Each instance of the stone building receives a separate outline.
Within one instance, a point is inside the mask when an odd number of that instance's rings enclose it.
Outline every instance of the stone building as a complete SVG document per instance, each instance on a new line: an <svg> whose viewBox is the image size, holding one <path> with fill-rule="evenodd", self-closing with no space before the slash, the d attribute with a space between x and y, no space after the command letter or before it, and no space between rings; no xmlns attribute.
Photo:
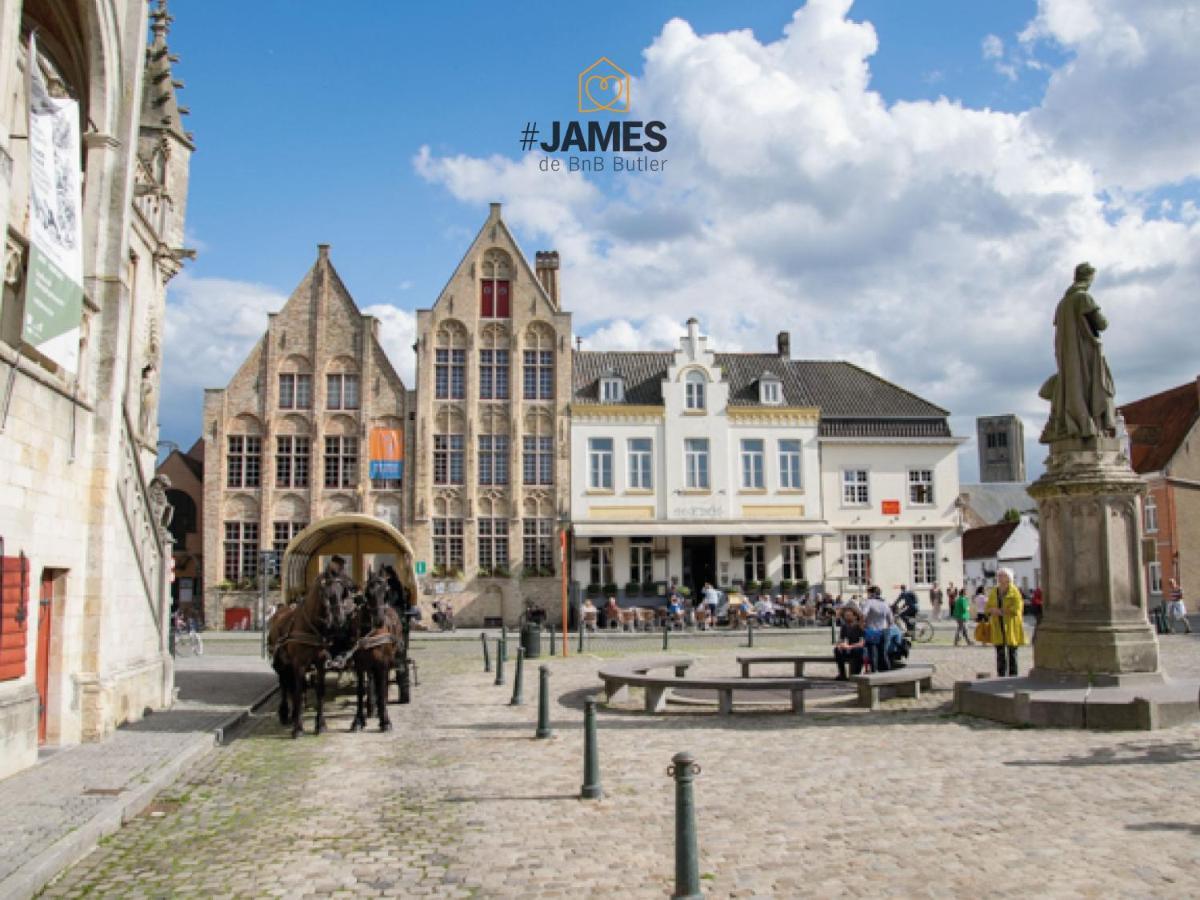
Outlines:
<svg viewBox="0 0 1200 900"><path fill-rule="evenodd" d="M319 245L317 259L280 311L269 315L267 329L225 388L205 391L203 421L205 472L203 508L204 546L204 615L209 627L239 627L254 620L258 598L260 550L281 550L309 523L343 512L369 512L404 530L409 520L403 448L411 445L406 389L380 345L378 319L362 314L332 265L328 245Z"/></svg>
<svg viewBox="0 0 1200 900"><path fill-rule="evenodd" d="M167 40L170 18L162 4L151 14L144 0L81 0L72 4L43 0L0 0L0 229L5 235L5 274L0 308L0 536L3 540L3 608L0 617L0 777L36 762L38 746L101 739L119 725L172 702L173 680L167 633L169 539L162 524L166 502L164 485L153 479L166 284L190 253L182 247L192 139L183 127ZM81 258L82 309L56 321L69 327L46 343L29 339L29 321L47 313L29 298L46 296L46 282L29 277L33 265L44 266L43 236L52 228L69 261ZM48 157L32 159L27 86L30 34L36 30L36 66L52 102L38 102L39 115L69 98L54 131L55 202L46 206L31 184L31 171ZM81 138L78 160L65 137L76 128ZM73 173L82 173L81 191L72 186ZM75 310L74 293L62 310Z"/></svg>
<svg viewBox="0 0 1200 900"><path fill-rule="evenodd" d="M676 352L576 351L571 415L573 579L587 594L659 594L672 580L696 593L706 580L721 588L773 592L819 584L832 593L863 593L870 583L892 590L903 582L921 591L961 576L956 449L962 440L951 436L945 411L849 363L792 359L789 334L779 334L775 353L717 353L692 318Z"/></svg>
<svg viewBox="0 0 1200 900"><path fill-rule="evenodd" d="M1018 483L1026 481L1023 423L1018 416L1010 414L996 416L980 417L976 418L980 481L984 483Z"/></svg>
<svg viewBox="0 0 1200 900"><path fill-rule="evenodd" d="M557 622L560 608L560 533L566 524L569 483L568 405L571 394L571 317L560 306L557 252L539 252L532 268L502 219L500 204L491 204L489 216L431 309L418 310L416 352L417 394L413 521L409 533L416 554L424 604L448 594L461 624L516 623L526 598L544 607Z"/></svg>
<svg viewBox="0 0 1200 900"><path fill-rule="evenodd" d="M189 617L202 622L203 614L202 592L203 578L203 510L204 442L200 438L185 452L174 448L157 467L156 474L162 481L171 510L168 527L172 541L173 577L170 587L172 604Z"/></svg>

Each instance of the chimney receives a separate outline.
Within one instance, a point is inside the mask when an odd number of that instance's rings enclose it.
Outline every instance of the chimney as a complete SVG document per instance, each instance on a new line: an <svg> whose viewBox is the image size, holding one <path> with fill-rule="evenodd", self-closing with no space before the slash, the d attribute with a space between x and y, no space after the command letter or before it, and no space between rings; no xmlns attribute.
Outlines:
<svg viewBox="0 0 1200 900"><path fill-rule="evenodd" d="M782 331L777 334L777 351L779 356L784 359L791 359L790 348L790 333L786 331Z"/></svg>
<svg viewBox="0 0 1200 900"><path fill-rule="evenodd" d="M497 202L491 202L489 205L489 220L498 220L501 216L501 203Z"/></svg>
<svg viewBox="0 0 1200 900"><path fill-rule="evenodd" d="M560 305L559 294L558 272L559 266L559 255L557 251L551 250L549 251L537 251L535 255L535 269L538 280L556 308Z"/></svg>
<svg viewBox="0 0 1200 900"><path fill-rule="evenodd" d="M324 261L328 261L329 256L330 244L326 243L318 244L318 259Z"/></svg>

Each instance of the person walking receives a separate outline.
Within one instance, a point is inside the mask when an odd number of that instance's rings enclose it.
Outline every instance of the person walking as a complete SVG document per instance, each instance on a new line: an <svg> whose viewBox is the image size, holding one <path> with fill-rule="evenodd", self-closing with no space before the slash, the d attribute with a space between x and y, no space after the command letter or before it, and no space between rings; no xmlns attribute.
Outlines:
<svg viewBox="0 0 1200 900"><path fill-rule="evenodd" d="M938 584L934 584L930 592L930 601L932 609L932 620L937 621L941 619L941 615L943 603L943 593ZM954 597L950 597L952 602Z"/></svg>
<svg viewBox="0 0 1200 900"><path fill-rule="evenodd" d="M972 602L975 612L976 622L986 622L988 619L985 611L987 602L987 595L985 586L981 583L976 589Z"/></svg>
<svg viewBox="0 0 1200 900"><path fill-rule="evenodd" d="M954 641L955 646L960 645L960 640L964 640L968 646L973 646L973 641L967 629L967 624L970 618L970 605L965 588L958 590L952 601L951 614L956 623L956 629Z"/></svg>
<svg viewBox="0 0 1200 900"><path fill-rule="evenodd" d="M1181 622L1189 635L1192 631L1187 615L1187 611L1182 591L1176 579L1169 579L1169 601L1168 612L1171 622L1171 632L1175 632L1175 622Z"/></svg>
<svg viewBox="0 0 1200 900"><path fill-rule="evenodd" d="M886 649L889 630L895 623L893 612L887 603L882 599L880 589L872 585L868 592L868 597L863 606L863 622L865 630L865 641L872 670L876 672L888 671L890 666Z"/></svg>
<svg viewBox="0 0 1200 900"><path fill-rule="evenodd" d="M990 621L990 642L996 647L997 677L1018 677L1018 648L1025 643L1023 616L1024 601L1018 588L1012 583L1013 573L1011 569L1001 568L997 574L997 586L989 593L985 609Z"/></svg>
<svg viewBox="0 0 1200 900"><path fill-rule="evenodd" d="M1036 624L1040 625L1042 620L1043 613L1044 599L1042 588L1039 586L1034 589L1031 598L1031 605Z"/></svg>

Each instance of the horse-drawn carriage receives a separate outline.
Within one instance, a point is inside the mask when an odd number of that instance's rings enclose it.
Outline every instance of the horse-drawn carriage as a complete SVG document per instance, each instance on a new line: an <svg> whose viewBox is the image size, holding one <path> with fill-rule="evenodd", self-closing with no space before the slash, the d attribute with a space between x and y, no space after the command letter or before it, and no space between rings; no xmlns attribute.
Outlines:
<svg viewBox="0 0 1200 900"><path fill-rule="evenodd" d="M408 634L411 610L417 596L412 550L406 538L387 522L364 514L343 514L314 523L295 536L284 551L280 572L282 601L268 623L269 656L280 680L280 721L293 726L293 737L301 733L306 673L314 671L318 734L325 726L323 709L326 671L352 665L357 675L357 710L352 730L365 726L364 695L368 679L382 730L390 730L386 695L390 671L395 669L401 704L409 702Z"/></svg>

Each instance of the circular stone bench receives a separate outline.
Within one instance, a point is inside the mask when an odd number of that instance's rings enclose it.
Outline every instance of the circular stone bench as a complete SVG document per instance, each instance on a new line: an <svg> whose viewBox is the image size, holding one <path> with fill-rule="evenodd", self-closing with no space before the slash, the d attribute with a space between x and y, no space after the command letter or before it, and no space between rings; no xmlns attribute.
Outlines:
<svg viewBox="0 0 1200 900"><path fill-rule="evenodd" d="M738 656L736 659L741 668L742 677L747 678L751 677L751 667L755 665L778 664L793 664L795 677L803 677L805 673L805 665L810 664L821 664L836 665L836 658L830 654L817 655L809 654L777 654L775 655L754 655Z"/></svg>
<svg viewBox="0 0 1200 900"><path fill-rule="evenodd" d="M686 672L695 660L681 657L665 657L612 664L601 669L598 674L604 684L607 703L625 694L628 687L642 688L645 693L644 709L648 712L663 712L671 689L712 690L718 694L718 705L720 714L731 714L733 710L733 692L764 691L784 692L790 694L792 711L798 714L805 712L804 692L812 683L804 678L774 678L746 679L738 677L722 677L686 678ZM651 673L655 670L673 668L675 675L655 675Z"/></svg>
<svg viewBox="0 0 1200 900"><path fill-rule="evenodd" d="M909 664L904 667L883 672L863 674L852 676L850 680L856 684L858 692L858 706L878 711L881 698L881 692L885 691L891 696L899 696L919 698L921 689L931 690L935 667L930 664Z"/></svg>

